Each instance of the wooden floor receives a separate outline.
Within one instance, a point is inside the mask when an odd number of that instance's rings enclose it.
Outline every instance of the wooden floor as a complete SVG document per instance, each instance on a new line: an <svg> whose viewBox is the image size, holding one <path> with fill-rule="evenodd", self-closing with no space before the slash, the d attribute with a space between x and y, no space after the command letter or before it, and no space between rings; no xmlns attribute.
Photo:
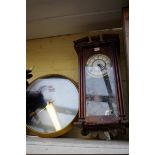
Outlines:
<svg viewBox="0 0 155 155"><path fill-rule="evenodd" d="M26 153L29 154L129 154L129 142L127 141L115 141L111 140L111 141L100 140L88 139L68 138L41 138L34 136L27 136L26 139Z"/></svg>

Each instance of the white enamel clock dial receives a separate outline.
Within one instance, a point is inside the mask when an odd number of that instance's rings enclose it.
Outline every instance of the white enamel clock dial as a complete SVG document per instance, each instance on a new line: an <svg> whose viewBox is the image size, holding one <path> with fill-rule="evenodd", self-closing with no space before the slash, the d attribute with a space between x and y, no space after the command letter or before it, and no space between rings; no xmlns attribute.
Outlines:
<svg viewBox="0 0 155 155"><path fill-rule="evenodd" d="M86 69L87 73L94 77L99 78L105 75L111 71L111 61L109 57L103 54L95 54L89 58L86 64Z"/></svg>

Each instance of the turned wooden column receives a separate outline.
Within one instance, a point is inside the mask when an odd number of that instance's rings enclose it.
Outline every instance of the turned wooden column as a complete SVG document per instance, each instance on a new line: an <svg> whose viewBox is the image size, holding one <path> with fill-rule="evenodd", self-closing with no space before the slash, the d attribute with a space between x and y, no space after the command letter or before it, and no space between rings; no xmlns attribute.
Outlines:
<svg viewBox="0 0 155 155"><path fill-rule="evenodd" d="M126 55L126 59L128 72L129 75L129 9L130 8L126 7L122 9L123 27L124 38Z"/></svg>

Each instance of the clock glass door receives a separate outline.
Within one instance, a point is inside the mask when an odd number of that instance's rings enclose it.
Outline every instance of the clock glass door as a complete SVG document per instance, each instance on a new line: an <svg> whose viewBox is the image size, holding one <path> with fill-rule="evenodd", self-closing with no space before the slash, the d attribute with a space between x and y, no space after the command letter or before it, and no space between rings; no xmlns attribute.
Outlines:
<svg viewBox="0 0 155 155"><path fill-rule="evenodd" d="M117 116L118 114L117 106L115 81L115 77L113 64L111 59L109 56L99 53L101 54L95 54L89 57L86 62L85 66L86 94L86 116L98 116L109 115L113 115Z"/></svg>

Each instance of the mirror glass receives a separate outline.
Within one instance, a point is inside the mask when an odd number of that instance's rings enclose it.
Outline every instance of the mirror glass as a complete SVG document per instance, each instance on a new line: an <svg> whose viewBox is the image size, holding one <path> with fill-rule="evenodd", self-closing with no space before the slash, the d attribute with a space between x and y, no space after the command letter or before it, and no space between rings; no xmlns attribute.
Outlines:
<svg viewBox="0 0 155 155"><path fill-rule="evenodd" d="M28 126L34 130L35 130L42 133L49 133L58 131L62 130L70 124L76 116L78 112L79 98L77 87L75 85L72 81L66 78L60 77L48 77L50 76L42 78L36 80L30 84L30 85L27 89L27 98L26 100L27 104L26 111L27 109L27 114L26 121Z"/></svg>
<svg viewBox="0 0 155 155"><path fill-rule="evenodd" d="M110 58L106 55L102 54L95 54L89 58L85 66L86 94L86 116L91 116L116 115L117 117L118 113L116 101L116 95L115 78L113 65Z"/></svg>

